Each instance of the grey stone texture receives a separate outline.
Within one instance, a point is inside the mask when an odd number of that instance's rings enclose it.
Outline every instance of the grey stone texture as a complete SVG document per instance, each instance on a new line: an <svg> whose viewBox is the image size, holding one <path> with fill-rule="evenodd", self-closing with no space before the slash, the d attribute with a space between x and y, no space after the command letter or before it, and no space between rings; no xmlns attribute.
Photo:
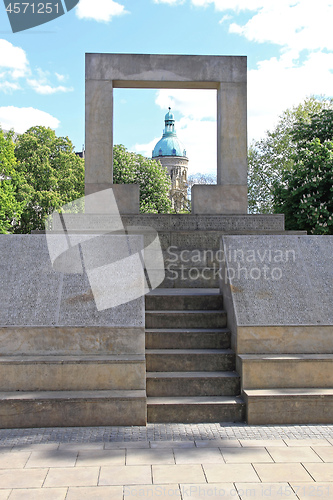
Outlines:
<svg viewBox="0 0 333 500"><path fill-rule="evenodd" d="M201 207L206 195L200 193L202 186L198 186L194 195L194 204L198 213L230 213L230 206L235 208L234 213L247 213L247 61L245 56L205 56L122 54L86 54L86 153L85 157L86 171L86 194L112 185L113 155L113 88L178 88L217 89L217 184L228 188L222 191L228 193L229 205L221 201L220 190L216 190L214 198L219 200L217 205L212 202L209 208L206 202Z"/></svg>
<svg viewBox="0 0 333 500"><path fill-rule="evenodd" d="M232 345L236 352L236 368L241 377L242 391L247 405L247 423L252 424L284 424L331 423L333 416L333 383L331 374L333 365L333 277L332 236L274 235L259 236L249 235L245 236L224 236L222 246L226 257L221 266L220 284L224 297L224 306L227 312L228 325L232 333Z"/></svg>
<svg viewBox="0 0 333 500"><path fill-rule="evenodd" d="M52 268L45 235L0 235L1 273L2 285L0 291L0 326L74 326L144 327L144 298L142 297L110 309L98 311L95 304L93 295L86 274L67 274L56 271Z"/></svg>
<svg viewBox="0 0 333 500"><path fill-rule="evenodd" d="M86 274L95 266L107 264L105 257L116 262L124 256L123 249L132 243L134 253L142 239L132 236L112 236L119 242L115 249L108 246L107 235L97 237L93 234L59 234L47 235L0 235L0 273L1 277L0 300L0 428L20 427L117 425L145 425L147 412L145 382L144 296L108 309L98 310L92 289ZM103 245L75 267L75 261L80 253L70 252L62 259L55 259L53 268L47 243L56 242L54 258L63 251L63 237L72 245L80 241L83 249L96 242ZM142 271L142 278L137 278L137 285L143 293L144 276ZM118 286L110 293L118 294ZM86 264L85 271L81 263Z"/></svg>
<svg viewBox="0 0 333 500"><path fill-rule="evenodd" d="M302 236L268 235L258 236L250 235L248 236L224 236L223 240L226 259L226 265L223 270L223 277L227 273L231 278L229 284L222 280L222 288L231 293L238 326L301 326L333 326L333 259L332 254L333 236Z"/></svg>

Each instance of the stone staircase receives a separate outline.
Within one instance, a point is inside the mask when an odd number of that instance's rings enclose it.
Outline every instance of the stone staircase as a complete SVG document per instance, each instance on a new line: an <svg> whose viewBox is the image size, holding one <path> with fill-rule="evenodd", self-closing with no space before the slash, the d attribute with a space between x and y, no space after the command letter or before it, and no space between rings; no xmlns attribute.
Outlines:
<svg viewBox="0 0 333 500"><path fill-rule="evenodd" d="M235 354L230 348L230 333L226 327L226 314L222 307L222 297L217 289L157 289L145 296L146 312L146 362L147 422L160 423L232 422L245 421L245 405L240 396L240 378L235 371Z"/></svg>

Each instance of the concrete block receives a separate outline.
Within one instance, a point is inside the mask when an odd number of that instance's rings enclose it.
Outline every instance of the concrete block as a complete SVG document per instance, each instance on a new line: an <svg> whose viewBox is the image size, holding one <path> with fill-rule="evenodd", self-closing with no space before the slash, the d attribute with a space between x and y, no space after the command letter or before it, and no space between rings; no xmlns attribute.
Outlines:
<svg viewBox="0 0 333 500"><path fill-rule="evenodd" d="M151 423L178 423L223 422L243 422L245 417L245 405L241 398L226 396L203 396L199 397L153 397L147 398L147 420Z"/></svg>
<svg viewBox="0 0 333 500"><path fill-rule="evenodd" d="M120 215L121 214L139 214L140 205L139 198L139 185L133 184L123 184L101 183L86 183L85 188L85 197L94 193L112 188ZM85 201L85 214L107 214L109 208L102 203L99 205L91 204L88 197Z"/></svg>
<svg viewBox="0 0 333 500"><path fill-rule="evenodd" d="M99 79L86 79L85 107L85 180L86 184L94 183L113 183L113 162L112 158L113 152L113 88L112 81L108 81Z"/></svg>
<svg viewBox="0 0 333 500"><path fill-rule="evenodd" d="M240 380L238 376L235 372L175 372L171 373L163 372L147 372L147 397L154 397L158 396L163 397L192 396L232 396L240 393Z"/></svg>
<svg viewBox="0 0 333 500"><path fill-rule="evenodd" d="M331 424L333 416L333 389L318 388L316 389L292 389L285 388L281 389L259 390L245 390L243 394L246 403L247 413L246 421L250 425L261 425L312 424Z"/></svg>
<svg viewBox="0 0 333 500"><path fill-rule="evenodd" d="M246 82L247 76L247 58L242 56L168 55L142 54L92 54L86 54L86 80L105 80L114 81L114 88L120 87L153 88L217 88L219 82Z"/></svg>
<svg viewBox="0 0 333 500"><path fill-rule="evenodd" d="M204 349L195 349L157 349L156 350L146 349L146 364L148 372L188 372L199 371L203 372L218 371L231 371L235 369L235 356L232 350Z"/></svg>
<svg viewBox="0 0 333 500"><path fill-rule="evenodd" d="M332 254L333 236L267 236L224 236L223 241L226 260L222 263L223 273L221 281L221 286L226 298L233 303L237 320L237 327L262 326L333 326L333 312L331 307L333 299L333 259Z"/></svg>
<svg viewBox="0 0 333 500"><path fill-rule="evenodd" d="M146 373L145 360L144 355L118 356L29 356L12 356L0 357L0 391L59 391L138 390L145 390L145 379Z"/></svg>
<svg viewBox="0 0 333 500"><path fill-rule="evenodd" d="M0 235L0 252L2 256L1 265L3 269L3 285L0 290L0 326L103 326L142 327L144 323L144 297L142 296L131 301L106 310L97 310L94 296L86 273L65 274L53 269L50 258L45 235ZM142 286L144 276L142 271ZM113 293L120 293L116 289Z"/></svg>
<svg viewBox="0 0 333 500"><path fill-rule="evenodd" d="M193 214L247 214L247 185L193 185L191 195L192 203L192 210Z"/></svg>
<svg viewBox="0 0 333 500"><path fill-rule="evenodd" d="M238 356L240 360L240 373L242 380L242 390L253 389L298 388L333 388L333 354L306 354L250 355L243 354Z"/></svg>
<svg viewBox="0 0 333 500"><path fill-rule="evenodd" d="M83 426L146 425L146 395L144 390L137 390L133 391L76 391L22 392L0 392L0 428L8 428L52 427L71 426L78 427Z"/></svg>
<svg viewBox="0 0 333 500"><path fill-rule="evenodd" d="M0 356L47 356L52 355L67 356L78 356L93 355L97 356L110 355L127 355L144 354L145 350L145 337L144 327L133 327L127 328L113 327L3 327L0 330Z"/></svg>
<svg viewBox="0 0 333 500"><path fill-rule="evenodd" d="M291 326L285 325L283 326L243 326L236 328L233 332L237 337L237 352L240 354L297 354L328 354L332 353L333 345L333 326L324 326L320 325L316 326L296 325ZM224 297L224 307L228 309L226 300ZM228 311L228 321L230 316Z"/></svg>

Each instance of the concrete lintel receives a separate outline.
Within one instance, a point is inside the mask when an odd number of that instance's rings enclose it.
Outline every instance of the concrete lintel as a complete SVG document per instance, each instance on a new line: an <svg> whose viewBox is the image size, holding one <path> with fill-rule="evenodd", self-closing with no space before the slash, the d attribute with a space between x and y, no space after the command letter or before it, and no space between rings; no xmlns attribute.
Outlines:
<svg viewBox="0 0 333 500"><path fill-rule="evenodd" d="M145 82L155 82L157 89L160 84L168 82L246 82L247 74L247 56L218 56L196 55L164 55L142 54L91 54L86 54L86 80L111 80L121 82L140 82L140 87Z"/></svg>

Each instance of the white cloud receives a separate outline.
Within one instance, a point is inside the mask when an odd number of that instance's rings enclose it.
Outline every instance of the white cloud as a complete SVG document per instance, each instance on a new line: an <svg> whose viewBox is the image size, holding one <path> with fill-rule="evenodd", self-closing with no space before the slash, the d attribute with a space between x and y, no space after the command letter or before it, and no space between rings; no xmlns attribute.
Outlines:
<svg viewBox="0 0 333 500"><path fill-rule="evenodd" d="M300 103L307 97L311 95L324 95L333 97L333 53L325 53L317 51L309 54L302 65L293 62L293 53L287 53L278 58L273 58L259 62L257 69L248 71L248 117L249 141L262 137L267 129L271 129L277 121L279 115L286 109Z"/></svg>
<svg viewBox="0 0 333 500"><path fill-rule="evenodd" d="M248 40L262 43L267 42L294 49L300 51L305 49L309 50L324 49L333 50L332 26L333 10L333 1L319 0L315 6L311 0L279 0L279 2L262 1L262 6L258 11L247 23L242 26L235 23L230 25L230 32L242 35Z"/></svg>
<svg viewBox="0 0 333 500"><path fill-rule="evenodd" d="M21 89L20 85L14 82L4 81L2 82L0 82L0 91L2 91L6 93L10 93L13 91Z"/></svg>
<svg viewBox="0 0 333 500"><path fill-rule="evenodd" d="M164 89L157 91L156 103L161 109L166 112L169 106L183 116L176 123L176 131L178 137L185 147L189 161L189 173L211 173L216 174L216 91L212 90L175 89L177 90ZM132 148L137 152L151 157L153 148L160 137L158 137L146 144L137 144Z"/></svg>
<svg viewBox="0 0 333 500"><path fill-rule="evenodd" d="M68 78L64 75L60 74L56 72L55 71L55 75L58 81L61 82L65 81Z"/></svg>
<svg viewBox="0 0 333 500"><path fill-rule="evenodd" d="M154 3L163 3L171 5L180 5L180 4L184 3L185 0L154 0Z"/></svg>
<svg viewBox="0 0 333 500"><path fill-rule="evenodd" d="M52 86L50 83L50 72L42 70L41 68L37 68L38 79L27 79L27 83L32 87L35 92L42 95L50 95L55 93L64 92L69 92L75 90L71 87L59 86ZM58 81L60 76L60 80L66 78L61 75L54 73Z"/></svg>
<svg viewBox="0 0 333 500"><path fill-rule="evenodd" d="M37 93L43 95L48 95L60 92L69 92L74 90L73 87L66 87L62 86L52 87L52 86L48 84L42 83L40 81L32 79L28 79L27 82L36 92Z"/></svg>
<svg viewBox="0 0 333 500"><path fill-rule="evenodd" d="M31 107L21 108L10 106L5 107L0 107L0 124L1 128L8 130L12 128L18 133L24 133L28 129L33 126L39 125L49 127L55 129L59 126L60 122L58 119L43 111Z"/></svg>
<svg viewBox="0 0 333 500"><path fill-rule="evenodd" d="M80 1L76 8L76 14L79 19L92 19L101 22L107 22L111 21L112 17L121 15L127 13L124 6L113 0L80 0Z"/></svg>
<svg viewBox="0 0 333 500"><path fill-rule="evenodd" d="M25 51L21 48L15 46L6 40L0 38L0 68L8 71L10 75L14 78L18 78L23 76L27 74L29 66Z"/></svg>

